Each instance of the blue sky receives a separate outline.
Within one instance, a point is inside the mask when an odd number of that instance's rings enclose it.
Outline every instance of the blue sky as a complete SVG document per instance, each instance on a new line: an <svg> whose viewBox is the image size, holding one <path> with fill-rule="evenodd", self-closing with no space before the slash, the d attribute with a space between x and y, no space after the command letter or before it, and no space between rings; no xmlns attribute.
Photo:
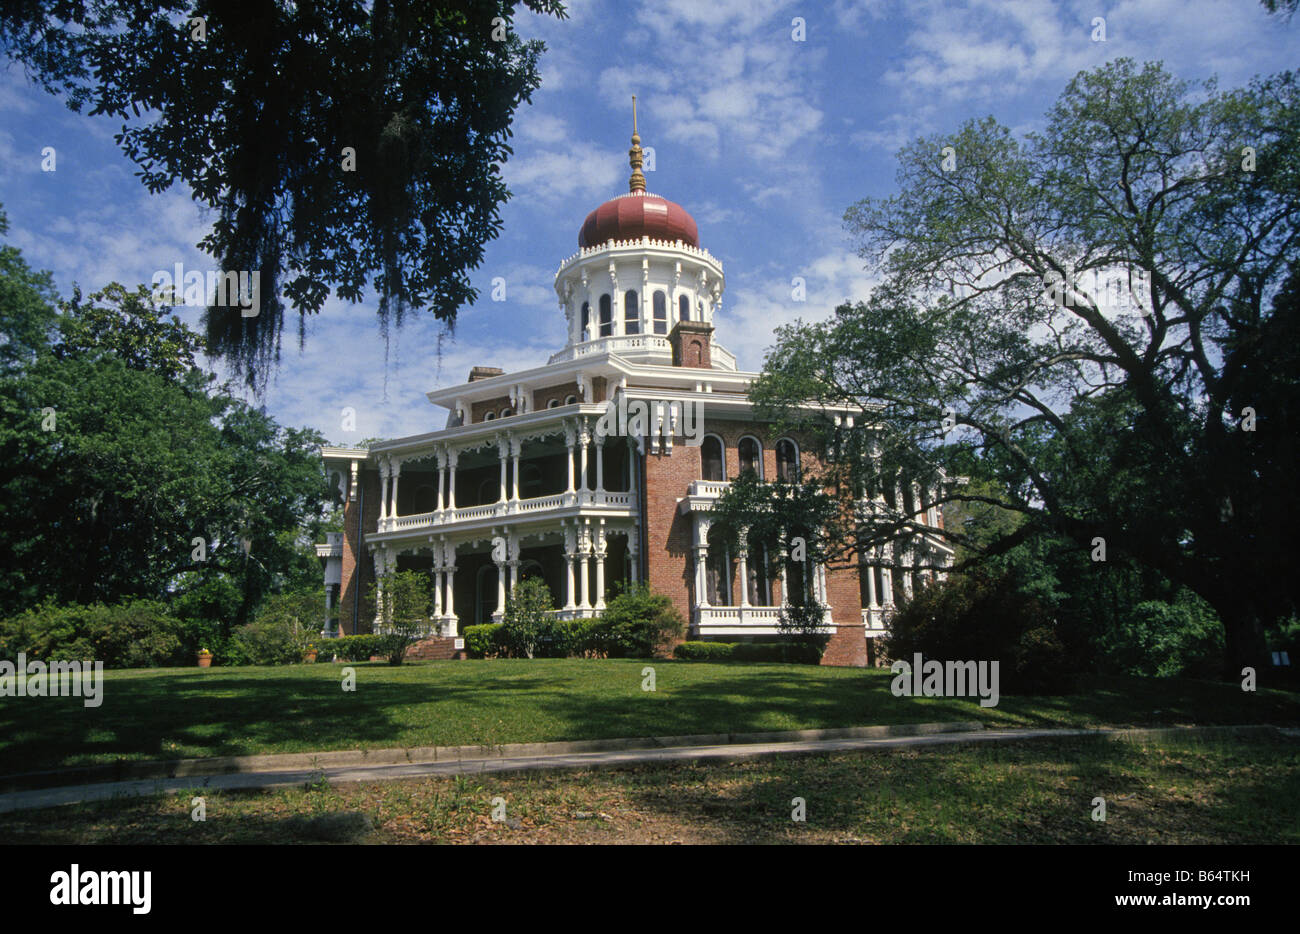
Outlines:
<svg viewBox="0 0 1300 934"><path fill-rule="evenodd" d="M306 348L297 349L297 316L287 321L281 368L261 401L282 423L316 427L337 444L443 428L446 412L427 403L424 391L463 382L473 364L516 369L539 365L564 344L564 322L551 284L558 264L575 251L581 221L600 202L627 190L630 98L636 92L643 145L655 147L655 171L647 174L649 190L681 203L697 219L702 244L722 261L728 279L715 337L748 369L758 369L778 323L824 316L842 301L864 298L872 283L843 228L842 212L857 199L893 193L896 148L917 135L951 131L967 119L991 114L1018 132L1033 130L1072 75L1119 56L1162 61L1180 77L1199 80L1216 74L1225 88L1296 65L1300 25L1267 16L1258 0L1126 0L1117 3L1010 0L1006 2L674 0L651 3L575 0L565 22L521 13L519 32L546 40L542 88L515 118L514 157L504 169L514 197L503 209L504 230L473 277L484 296L462 311L453 336L429 316L394 330L387 362L372 303L330 302L322 314L308 319ZM0 74L0 198L11 221L10 239L37 268L51 269L63 294L78 282L88 292L113 279L132 286L181 261L189 269L209 269L212 262L194 247L208 226L204 214L183 189L150 196L113 142L117 122L73 114L11 67ZM57 171L41 172L41 150L50 145L57 151ZM791 278L807 280L806 302L792 300ZM506 282L506 302L489 301L492 279ZM342 408L356 409L356 431L341 430ZM1106 41L1093 41L1095 16L1105 18ZM804 20L805 41L793 38L795 17ZM198 310L179 309L183 318L197 325Z"/></svg>

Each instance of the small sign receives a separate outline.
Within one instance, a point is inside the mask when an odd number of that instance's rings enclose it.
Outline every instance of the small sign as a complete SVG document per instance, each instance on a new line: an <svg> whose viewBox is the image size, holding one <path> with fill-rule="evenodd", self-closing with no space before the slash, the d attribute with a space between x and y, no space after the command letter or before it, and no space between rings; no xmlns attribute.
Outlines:
<svg viewBox="0 0 1300 934"><path fill-rule="evenodd" d="M463 650L465 647L465 639L462 637L456 637L454 644L454 648L457 650Z"/></svg>

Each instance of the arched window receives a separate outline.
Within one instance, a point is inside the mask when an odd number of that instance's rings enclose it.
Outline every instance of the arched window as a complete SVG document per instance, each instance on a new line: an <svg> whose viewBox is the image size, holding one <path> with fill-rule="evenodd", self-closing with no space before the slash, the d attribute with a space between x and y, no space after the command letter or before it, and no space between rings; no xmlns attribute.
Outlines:
<svg viewBox="0 0 1300 934"><path fill-rule="evenodd" d="M487 421L492 420L496 417L494 412L489 411L484 414L483 421Z"/></svg>
<svg viewBox="0 0 1300 934"><path fill-rule="evenodd" d="M613 332L612 311L611 297L607 294L603 294L600 299L599 324L601 337L611 336Z"/></svg>
<svg viewBox="0 0 1300 934"><path fill-rule="evenodd" d="M667 334L667 315L666 298L665 293L661 291L656 291L653 297L653 330L655 334Z"/></svg>
<svg viewBox="0 0 1300 934"><path fill-rule="evenodd" d="M554 408L560 406L560 400L557 398L552 398L548 403L547 408Z"/></svg>
<svg viewBox="0 0 1300 934"><path fill-rule="evenodd" d="M679 297L679 321L685 321L689 320L689 298L685 295Z"/></svg>
<svg viewBox="0 0 1300 934"><path fill-rule="evenodd" d="M723 446L721 440L715 436L709 435L703 441L701 449L702 465L702 479L706 481L725 481Z"/></svg>
<svg viewBox="0 0 1300 934"><path fill-rule="evenodd" d="M590 306L588 302L583 302L581 309L581 323L582 333L581 340L587 340L590 321Z"/></svg>
<svg viewBox="0 0 1300 934"><path fill-rule="evenodd" d="M762 453L760 444L756 439L750 436L746 436L740 440L738 447L739 461L739 469L741 473L751 471L761 480L763 475L762 466Z"/></svg>
<svg viewBox="0 0 1300 934"><path fill-rule="evenodd" d="M565 400L565 405L572 405L577 403L577 397L574 395L569 395Z"/></svg>
<svg viewBox="0 0 1300 934"><path fill-rule="evenodd" d="M637 294L635 290L627 290L624 296L624 333L631 335L640 333L640 324Z"/></svg>
<svg viewBox="0 0 1300 934"><path fill-rule="evenodd" d="M782 439L776 444L777 479L788 482L797 482L799 475L799 457L797 448L791 439Z"/></svg>
<svg viewBox="0 0 1300 934"><path fill-rule="evenodd" d="M501 410L499 417L501 418L505 418L509 417L513 414L511 409L507 407Z"/></svg>

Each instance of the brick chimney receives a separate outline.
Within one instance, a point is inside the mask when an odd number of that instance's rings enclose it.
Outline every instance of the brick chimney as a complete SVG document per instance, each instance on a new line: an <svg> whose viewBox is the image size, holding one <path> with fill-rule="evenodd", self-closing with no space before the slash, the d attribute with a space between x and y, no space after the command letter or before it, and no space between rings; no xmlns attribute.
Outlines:
<svg viewBox="0 0 1300 934"><path fill-rule="evenodd" d="M673 353L673 365L679 367L711 369L711 335L714 329L710 323L696 321L679 321L668 335Z"/></svg>
<svg viewBox="0 0 1300 934"><path fill-rule="evenodd" d="M502 375L504 372L503 368L486 366L474 366L471 370L468 379L470 383L480 380Z"/></svg>

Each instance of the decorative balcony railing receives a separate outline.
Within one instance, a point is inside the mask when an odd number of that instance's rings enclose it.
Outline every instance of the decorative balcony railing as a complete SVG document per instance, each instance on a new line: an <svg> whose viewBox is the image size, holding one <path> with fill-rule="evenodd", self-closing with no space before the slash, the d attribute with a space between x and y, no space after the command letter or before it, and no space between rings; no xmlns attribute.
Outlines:
<svg viewBox="0 0 1300 934"><path fill-rule="evenodd" d="M453 525L462 523L526 515L533 516L563 509L580 508L632 510L636 507L635 493L624 491L574 491L527 499L511 500L380 519L378 525L378 532L397 532Z"/></svg>

